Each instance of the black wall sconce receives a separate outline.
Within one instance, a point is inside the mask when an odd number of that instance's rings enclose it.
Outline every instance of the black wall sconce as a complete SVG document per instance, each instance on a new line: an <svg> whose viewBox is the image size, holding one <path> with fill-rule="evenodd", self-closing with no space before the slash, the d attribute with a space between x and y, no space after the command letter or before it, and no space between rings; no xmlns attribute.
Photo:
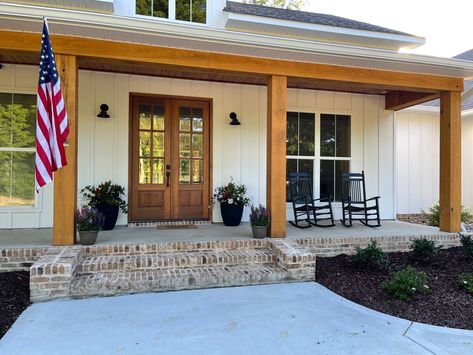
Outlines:
<svg viewBox="0 0 473 355"><path fill-rule="evenodd" d="M229 114L231 120L230 125L240 125L242 124L238 121L237 116L237 114L235 112L231 112L230 115Z"/></svg>
<svg viewBox="0 0 473 355"><path fill-rule="evenodd" d="M110 118L110 116L107 111L109 110L109 106L106 104L101 104L100 107L100 112L97 116L98 118L102 118L106 119Z"/></svg>

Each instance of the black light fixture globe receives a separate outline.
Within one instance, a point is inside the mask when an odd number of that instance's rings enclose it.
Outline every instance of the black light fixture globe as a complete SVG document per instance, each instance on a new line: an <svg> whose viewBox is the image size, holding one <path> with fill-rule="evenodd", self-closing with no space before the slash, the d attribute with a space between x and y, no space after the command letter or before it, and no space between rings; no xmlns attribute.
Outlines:
<svg viewBox="0 0 473 355"><path fill-rule="evenodd" d="M110 116L107 111L109 110L109 106L106 104L101 104L100 106L100 110L101 112L96 116L99 118L110 118Z"/></svg>
<svg viewBox="0 0 473 355"><path fill-rule="evenodd" d="M235 112L231 112L230 115L229 114L231 120L230 125L240 125L242 124L238 121L237 116L237 114Z"/></svg>

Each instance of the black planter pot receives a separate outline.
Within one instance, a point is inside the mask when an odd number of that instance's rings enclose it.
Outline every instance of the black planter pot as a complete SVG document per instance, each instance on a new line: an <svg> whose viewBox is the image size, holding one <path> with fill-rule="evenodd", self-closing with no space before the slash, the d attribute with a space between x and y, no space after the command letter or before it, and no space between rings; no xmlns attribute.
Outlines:
<svg viewBox="0 0 473 355"><path fill-rule="evenodd" d="M223 201L220 205L221 213L224 225L227 226L238 226L241 222L244 206L235 204L229 204Z"/></svg>
<svg viewBox="0 0 473 355"><path fill-rule="evenodd" d="M98 206L97 207L98 211L102 213L105 217L105 222L103 228L103 230L111 230L115 227L118 215L119 210L119 206L100 205Z"/></svg>

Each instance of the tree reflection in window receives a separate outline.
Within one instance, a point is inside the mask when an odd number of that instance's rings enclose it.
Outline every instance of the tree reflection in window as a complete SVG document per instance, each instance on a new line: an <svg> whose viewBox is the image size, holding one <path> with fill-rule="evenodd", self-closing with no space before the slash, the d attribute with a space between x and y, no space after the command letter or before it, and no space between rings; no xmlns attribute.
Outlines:
<svg viewBox="0 0 473 355"><path fill-rule="evenodd" d="M34 177L36 106L36 96L23 94L0 93L0 206L34 206Z"/></svg>

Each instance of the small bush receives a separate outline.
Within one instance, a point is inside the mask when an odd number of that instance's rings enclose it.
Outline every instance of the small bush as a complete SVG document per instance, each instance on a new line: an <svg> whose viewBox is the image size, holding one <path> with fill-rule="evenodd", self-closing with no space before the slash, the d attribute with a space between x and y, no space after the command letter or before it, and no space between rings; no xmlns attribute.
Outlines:
<svg viewBox="0 0 473 355"><path fill-rule="evenodd" d="M464 274L460 275L459 280L458 278L459 285L472 295L473 295L473 274L469 273L470 274Z"/></svg>
<svg viewBox="0 0 473 355"><path fill-rule="evenodd" d="M383 283L382 287L395 297L401 300L409 301L415 293L424 292L431 292L427 285L427 275L423 272L419 272L414 268L408 265L406 268L400 271L395 273L391 281Z"/></svg>
<svg viewBox="0 0 473 355"><path fill-rule="evenodd" d="M432 226L438 227L439 226L440 214L440 207L439 203L435 203L426 211L422 210L422 213L428 214L429 218L429 225ZM464 224L471 221L473 217L470 209L466 208L467 207L462 206L461 213L461 220Z"/></svg>
<svg viewBox="0 0 473 355"><path fill-rule="evenodd" d="M434 241L430 240L423 238L425 239L418 239L413 241L410 247L412 251L414 258L422 260L427 260L433 257L441 249L443 245L436 246Z"/></svg>
<svg viewBox="0 0 473 355"><path fill-rule="evenodd" d="M355 249L356 253L353 258L353 262L358 266L362 267L377 268L384 268L388 266L388 257L386 253L378 246L376 241L372 241L366 248L362 248L358 247Z"/></svg>
<svg viewBox="0 0 473 355"><path fill-rule="evenodd" d="M465 236L462 236L461 238L461 242L463 246L463 248L466 254L472 257L473 257L473 240L471 236L469 235Z"/></svg>

